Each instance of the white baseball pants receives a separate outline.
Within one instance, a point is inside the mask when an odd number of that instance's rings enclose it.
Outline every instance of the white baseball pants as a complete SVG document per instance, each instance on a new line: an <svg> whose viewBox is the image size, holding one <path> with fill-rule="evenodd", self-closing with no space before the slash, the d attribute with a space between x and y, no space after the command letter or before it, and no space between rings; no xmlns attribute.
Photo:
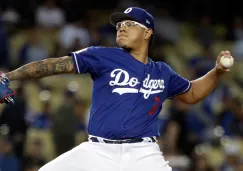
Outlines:
<svg viewBox="0 0 243 171"><path fill-rule="evenodd" d="M110 144L98 142L89 142L91 141L82 143L78 146L67 152L61 155L52 161L43 166L39 171L172 171L172 169L164 159L157 143L145 142L134 143L118 144Z"/></svg>

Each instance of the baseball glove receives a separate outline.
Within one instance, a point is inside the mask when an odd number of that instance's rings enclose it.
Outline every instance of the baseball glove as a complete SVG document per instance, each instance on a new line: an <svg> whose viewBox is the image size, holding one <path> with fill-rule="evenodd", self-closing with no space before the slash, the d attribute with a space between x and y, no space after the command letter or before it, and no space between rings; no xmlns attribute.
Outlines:
<svg viewBox="0 0 243 171"><path fill-rule="evenodd" d="M14 103L15 92L10 88L9 87L10 83L9 79L5 76L5 74L0 72L0 101L1 105L3 103L9 104L7 103Z"/></svg>

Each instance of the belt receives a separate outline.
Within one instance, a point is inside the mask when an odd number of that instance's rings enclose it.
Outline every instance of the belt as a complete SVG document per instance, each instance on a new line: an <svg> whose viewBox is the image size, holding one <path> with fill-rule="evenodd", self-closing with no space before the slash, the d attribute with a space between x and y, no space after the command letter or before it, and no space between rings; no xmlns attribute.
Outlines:
<svg viewBox="0 0 243 171"><path fill-rule="evenodd" d="M131 143L147 142L155 143L153 142L157 142L156 138L154 137L138 138L132 139L116 140L109 140L98 137L96 137L90 136L89 139L89 141L94 142L106 143L111 144L116 144Z"/></svg>

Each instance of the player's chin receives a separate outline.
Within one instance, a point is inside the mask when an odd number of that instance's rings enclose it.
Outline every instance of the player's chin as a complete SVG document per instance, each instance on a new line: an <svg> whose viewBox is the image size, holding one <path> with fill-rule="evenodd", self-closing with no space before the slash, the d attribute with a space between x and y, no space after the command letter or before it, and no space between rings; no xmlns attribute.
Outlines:
<svg viewBox="0 0 243 171"><path fill-rule="evenodd" d="M125 41L121 39L117 39L117 41L116 41L119 47L123 47L121 48L127 47L127 45L126 41Z"/></svg>

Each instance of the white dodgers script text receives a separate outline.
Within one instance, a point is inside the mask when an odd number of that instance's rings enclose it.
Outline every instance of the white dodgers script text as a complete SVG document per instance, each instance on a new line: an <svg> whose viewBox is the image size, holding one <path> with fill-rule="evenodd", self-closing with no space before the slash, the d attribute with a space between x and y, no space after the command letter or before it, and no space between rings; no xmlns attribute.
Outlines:
<svg viewBox="0 0 243 171"><path fill-rule="evenodd" d="M138 87L137 89L136 85L140 84L138 78L132 77L131 78L129 74L127 71L120 69L116 69L112 71L110 75L113 80L112 79L109 83L110 86L120 86L117 88L113 89L112 93L118 93L121 95L127 93L139 93L139 92L144 94L144 98L147 99L148 99L151 94L157 94L163 91L165 87L164 86L164 80L162 79L151 79L150 76L151 78L150 74L147 74L147 77L143 80L142 85L142 86L138 91Z"/></svg>

